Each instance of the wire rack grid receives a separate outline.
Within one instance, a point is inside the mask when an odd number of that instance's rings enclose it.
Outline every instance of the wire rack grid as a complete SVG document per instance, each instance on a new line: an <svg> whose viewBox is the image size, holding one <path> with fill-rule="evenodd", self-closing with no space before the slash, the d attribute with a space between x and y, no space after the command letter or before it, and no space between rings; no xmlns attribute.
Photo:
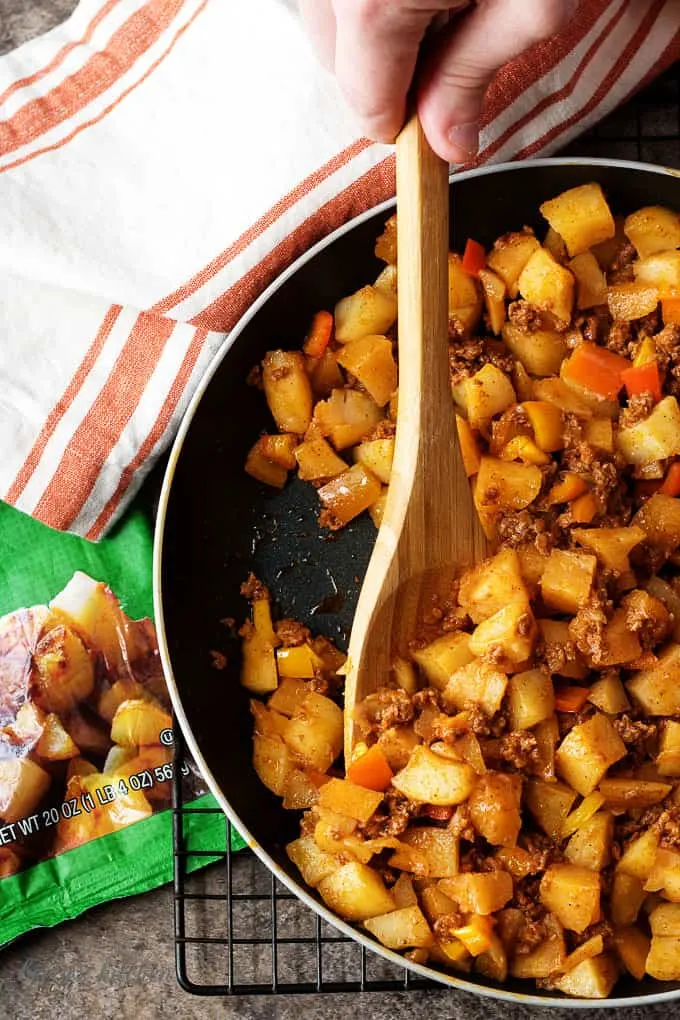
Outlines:
<svg viewBox="0 0 680 1020"><path fill-rule="evenodd" d="M328 925L279 884L251 851L230 851L231 825L225 817L225 841L216 850L193 850L186 823L198 810L183 803L180 780L174 785L174 917L177 979L183 988L197 995L265 995L289 993L368 991L398 991L436 986L414 977L403 968L393 966ZM564 154L640 160L680 168L680 65L675 65L652 85L564 150ZM184 745L178 731L175 745L176 765L184 759ZM207 858L213 865L198 871L192 870ZM202 810L221 815L219 808Z"/></svg>

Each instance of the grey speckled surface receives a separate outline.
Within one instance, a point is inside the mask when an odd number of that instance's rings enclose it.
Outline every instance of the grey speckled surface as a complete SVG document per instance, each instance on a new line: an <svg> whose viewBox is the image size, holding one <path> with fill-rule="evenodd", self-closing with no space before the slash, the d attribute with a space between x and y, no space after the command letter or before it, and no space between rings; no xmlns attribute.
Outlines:
<svg viewBox="0 0 680 1020"><path fill-rule="evenodd" d="M300 997L251 997L234 1000L197 998L185 994L175 982L172 937L172 891L167 887L139 898L102 906L78 920L54 930L34 933L4 951L0 957L0 1014L12 1020L80 1020L84 1018L151 1020L162 1017L185 1020L242 1017L251 1020L287 1020L305 1013L310 1020L344 1020L356 1015L381 1020L397 1016L402 1020L445 1020L525 1020L529 1017L573 1018L573 1011L515 1007L446 991L353 995L315 995ZM640 151L634 139L624 140L631 133L624 114L612 118L597 142L589 141L570 146L572 152L648 159L679 166L678 141L663 141L669 112L663 105L648 112L648 134L661 136L645 142ZM0 0L0 54L61 22L76 6L75 0ZM616 1010L617 1020L655 1020L676 1014L677 1006ZM612 1020L615 1010L598 1011L603 1020ZM673 134L677 129L677 113L673 113Z"/></svg>

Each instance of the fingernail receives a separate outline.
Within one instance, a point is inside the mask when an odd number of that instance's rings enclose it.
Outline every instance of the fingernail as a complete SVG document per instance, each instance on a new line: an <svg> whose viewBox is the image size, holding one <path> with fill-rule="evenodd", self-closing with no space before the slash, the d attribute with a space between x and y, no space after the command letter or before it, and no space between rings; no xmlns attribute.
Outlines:
<svg viewBox="0 0 680 1020"><path fill-rule="evenodd" d="M472 158L478 153L479 145L479 125L475 122L455 126L449 131L448 138L452 148L451 158L457 162L464 162Z"/></svg>

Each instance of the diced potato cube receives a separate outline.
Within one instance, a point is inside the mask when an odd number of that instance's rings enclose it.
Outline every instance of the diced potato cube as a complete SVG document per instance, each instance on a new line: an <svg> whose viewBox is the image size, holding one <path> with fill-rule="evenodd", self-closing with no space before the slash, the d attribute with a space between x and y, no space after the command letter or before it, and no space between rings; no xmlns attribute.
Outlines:
<svg viewBox="0 0 680 1020"><path fill-rule="evenodd" d="M646 895L642 880L619 869L615 872L610 897L610 912L613 923L618 927L631 925L636 921L638 914Z"/></svg>
<svg viewBox="0 0 680 1020"><path fill-rule="evenodd" d="M594 418L585 422L584 427L584 438L586 442L595 447L610 453L614 452L614 440L612 423L610 419L600 418Z"/></svg>
<svg viewBox="0 0 680 1020"><path fill-rule="evenodd" d="M328 397L333 390L344 385L344 377L338 365L336 355L330 348L326 349L320 357L306 357L306 367L311 383L313 394L318 397Z"/></svg>
<svg viewBox="0 0 680 1020"><path fill-rule="evenodd" d="M391 265L396 266L397 260L397 218L395 213L386 220L383 233L378 237L375 247L375 253L376 257Z"/></svg>
<svg viewBox="0 0 680 1020"><path fill-rule="evenodd" d="M576 793L570 788L558 782L547 782L537 779L530 779L525 784L524 791L525 803L531 815L546 834L560 840L564 824L576 798Z"/></svg>
<svg viewBox="0 0 680 1020"><path fill-rule="evenodd" d="M536 443L544 452L556 452L564 447L563 429L563 418L561 410L553 404L543 401L525 401L522 406L532 426Z"/></svg>
<svg viewBox="0 0 680 1020"><path fill-rule="evenodd" d="M601 678L592 685L588 700L592 704L608 715L616 715L629 710L630 706L622 681L615 671L607 671Z"/></svg>
<svg viewBox="0 0 680 1020"><path fill-rule="evenodd" d="M629 464L643 465L680 454L680 407L675 397L670 395L663 398L652 410L648 417L634 425L619 430L617 437L617 446Z"/></svg>
<svg viewBox="0 0 680 1020"><path fill-rule="evenodd" d="M288 776L294 767L288 747L279 736L266 736L255 732L253 739L253 766L262 784L278 796L283 796Z"/></svg>
<svg viewBox="0 0 680 1020"><path fill-rule="evenodd" d="M41 735L35 748L37 755L50 761L59 761L66 760L76 757L79 753L79 749L63 726L58 716L52 713L45 718Z"/></svg>
<svg viewBox="0 0 680 1020"><path fill-rule="evenodd" d="M526 264L533 253L541 247L537 238L531 232L518 232L505 235L497 240L487 258L488 265L505 283L510 298L517 298L518 290L517 282Z"/></svg>
<svg viewBox="0 0 680 1020"><path fill-rule="evenodd" d="M401 950L411 947L428 947L433 943L434 939L425 917L418 906L414 905L395 910L380 916L373 917L365 922L364 927L380 942L390 949Z"/></svg>
<svg viewBox="0 0 680 1020"><path fill-rule="evenodd" d="M443 635L421 649L417 649L412 652L413 658L425 675L428 684L440 690L444 689L452 675L460 668L472 662L476 656L470 651L470 635L460 631L454 631Z"/></svg>
<svg viewBox="0 0 680 1020"><path fill-rule="evenodd" d="M553 229L563 238L570 256L574 256L614 236L616 229L614 220L601 187L598 183L589 183L568 190L541 205L539 210Z"/></svg>
<svg viewBox="0 0 680 1020"><path fill-rule="evenodd" d="M332 778L320 788L318 802L320 806L349 817L363 823L367 822L383 799L383 794L357 785L345 779Z"/></svg>
<svg viewBox="0 0 680 1020"><path fill-rule="evenodd" d="M438 805L454 805L466 801L475 783L475 772L469 764L446 760L435 754L423 745L418 745L414 749L407 765L393 777L392 785L405 796L417 802Z"/></svg>
<svg viewBox="0 0 680 1020"><path fill-rule="evenodd" d="M510 966L510 972L513 977L527 979L544 979L558 971L563 964L566 957L566 949L563 936L559 934L555 934L545 940L529 953L520 955L515 955Z"/></svg>
<svg viewBox="0 0 680 1020"><path fill-rule="evenodd" d="M629 321L640 319L656 310L659 300L659 295L656 288L645 284L637 283L624 283L608 287L608 305L611 316L616 320Z"/></svg>
<svg viewBox="0 0 680 1020"><path fill-rule="evenodd" d="M644 882L650 874L655 864L659 840L658 834L651 830L647 830L638 837L630 842L626 848L617 865L617 869L639 879Z"/></svg>
<svg viewBox="0 0 680 1020"><path fill-rule="evenodd" d="M394 903L379 874L369 866L360 862L350 862L320 881L318 888L320 894L325 903L340 916L351 921L364 921L388 912L394 909Z"/></svg>
<svg viewBox="0 0 680 1020"><path fill-rule="evenodd" d="M654 865L644 885L645 890L649 892L661 892L665 898L674 903L680 903L680 853L669 849L659 848L656 854Z"/></svg>
<svg viewBox="0 0 680 1020"><path fill-rule="evenodd" d="M616 811L645 808L661 802L670 792L672 788L669 784L635 778L625 778L621 779L603 779L600 784L599 789L609 807Z"/></svg>
<svg viewBox="0 0 680 1020"><path fill-rule="evenodd" d="M649 916L649 921L652 934L656 936L671 936L680 938L680 904L676 903L661 903L652 910Z"/></svg>
<svg viewBox="0 0 680 1020"><path fill-rule="evenodd" d="M341 450L356 444L381 420L383 413L370 396L358 390L342 388L333 390L328 399L317 404L314 410L314 422L323 436L329 436L336 450Z"/></svg>
<svg viewBox="0 0 680 1020"><path fill-rule="evenodd" d="M493 557L484 561L465 573L461 581L459 592L459 602L474 622L479 623L510 603L526 604L530 596L522 577L519 559L515 549L504 549Z"/></svg>
<svg viewBox="0 0 680 1020"><path fill-rule="evenodd" d="M575 679L583 679L587 676L588 670L583 658L574 645L569 632L569 624L564 620L540 619L537 623L541 637L546 647L546 651L551 659L553 672L560 676Z"/></svg>
<svg viewBox="0 0 680 1020"><path fill-rule="evenodd" d="M672 298L680 295L680 252L674 250L652 254L635 262L633 267L636 281L656 288L660 299Z"/></svg>
<svg viewBox="0 0 680 1020"><path fill-rule="evenodd" d="M533 502L540 492L543 476L538 466L503 461L494 457L482 456L474 496L475 504L481 514L498 514L504 511L521 510Z"/></svg>
<svg viewBox="0 0 680 1020"><path fill-rule="evenodd" d="M674 617L672 636L675 641L680 640L680 592L676 588L654 574L645 585L645 589L653 596L663 602L669 612Z"/></svg>
<svg viewBox="0 0 680 1020"><path fill-rule="evenodd" d="M507 375L490 363L485 365L474 375L465 381L465 401L469 421L472 428L477 428L489 419L502 412L515 403L516 398L512 384Z"/></svg>
<svg viewBox="0 0 680 1020"><path fill-rule="evenodd" d="M332 529L342 527L374 503L381 495L380 481L361 464L357 463L328 482L318 490L318 496L325 509L332 513Z"/></svg>
<svg viewBox="0 0 680 1020"><path fill-rule="evenodd" d="M313 401L310 381L305 369L304 356L298 351L275 350L267 353L263 362L262 376L265 395L268 405L276 423L281 431L301 435L305 433L311 422Z"/></svg>
<svg viewBox="0 0 680 1020"><path fill-rule="evenodd" d="M576 968L582 962L598 956L604 951L604 940L602 934L596 934L589 938L568 955L561 968L562 973L565 974Z"/></svg>
<svg viewBox="0 0 680 1020"><path fill-rule="evenodd" d="M391 891L396 908L400 908L418 905L418 897L413 884L411 876L403 872L392 887Z"/></svg>
<svg viewBox="0 0 680 1020"><path fill-rule="evenodd" d="M601 713L597 713L585 722L574 726L565 736L556 753L556 765L560 776L584 797L594 790L610 766L625 756L626 748L609 719Z"/></svg>
<svg viewBox="0 0 680 1020"><path fill-rule="evenodd" d="M307 440L297 447L294 454L298 467L299 478L306 481L319 481L334 477L348 469L346 464L335 452L327 441L322 438Z"/></svg>
<svg viewBox="0 0 680 1020"><path fill-rule="evenodd" d="M39 640L33 652L33 674L34 696L38 704L46 711L61 714L70 710L92 693L95 681L92 657L77 634L68 626L58 624L46 632Z"/></svg>
<svg viewBox="0 0 680 1020"><path fill-rule="evenodd" d="M401 837L401 841L409 848L417 850L422 857L425 868L425 872L420 877L435 878L444 878L451 877L457 874L459 869L459 837L448 829L429 827L411 826ZM400 868L401 864L397 862L402 853L397 850L397 854L390 859L390 866Z"/></svg>
<svg viewBox="0 0 680 1020"><path fill-rule="evenodd" d="M457 670L449 680L443 692L443 699L446 705L463 710L469 701L478 705L486 715L491 716L499 711L507 687L508 679L505 673L489 664L476 659L471 663Z"/></svg>
<svg viewBox="0 0 680 1020"><path fill-rule="evenodd" d="M539 669L532 669L509 677L507 696L511 730L520 730L529 729L553 714L555 705L554 690L550 675Z"/></svg>
<svg viewBox="0 0 680 1020"><path fill-rule="evenodd" d="M614 958L608 954L603 954L594 958L585 960L572 970L558 978L555 982L555 987L566 994L577 998L594 999L604 999L608 998L619 976L618 966Z"/></svg>
<svg viewBox="0 0 680 1020"><path fill-rule="evenodd" d="M541 881L540 888L541 901L558 919L564 927L580 933L600 919L600 884L599 875L590 870L569 863L553 865L547 869Z"/></svg>
<svg viewBox="0 0 680 1020"><path fill-rule="evenodd" d="M253 626L245 632L242 642L241 684L249 691L262 694L276 690L278 683L278 675L276 663L275 647L278 643L272 624L269 598L255 600L252 605Z"/></svg>
<svg viewBox="0 0 680 1020"><path fill-rule="evenodd" d="M560 366L568 351L564 338L559 332L548 330L526 331L509 321L503 325L502 332L504 343L532 376L552 376L559 372Z"/></svg>
<svg viewBox="0 0 680 1020"><path fill-rule="evenodd" d="M668 251L680 247L680 222L676 213L661 206L652 206L642 208L633 213L626 218L624 226L625 233L636 249L638 255L642 260L658 252Z"/></svg>
<svg viewBox="0 0 680 1020"><path fill-rule="evenodd" d="M407 764L412 750L421 741L410 726L396 726L383 730L378 739L378 744L386 758L390 768L394 771L401 769Z"/></svg>
<svg viewBox="0 0 680 1020"><path fill-rule="evenodd" d="M495 846L511 847L516 844L521 826L520 804L522 788L522 783L517 775L508 775L497 773L488 773L479 778L470 796L469 803L470 818L477 831L490 843Z"/></svg>
<svg viewBox="0 0 680 1020"><path fill-rule="evenodd" d="M299 870L305 883L314 888L323 880L338 870L342 863L342 859L320 850L312 838L308 836L302 836L288 844L286 848L287 855Z"/></svg>
<svg viewBox="0 0 680 1020"><path fill-rule="evenodd" d="M335 340L344 344L370 335L383 334L394 324L397 314L397 303L396 296L387 294L384 290L368 285L346 297L336 304L334 312L335 328Z"/></svg>
<svg viewBox="0 0 680 1020"><path fill-rule="evenodd" d="M657 662L649 668L638 671L628 680L626 686L628 691L647 715L662 716L680 716L680 686L677 681L680 664L680 644L671 643L659 654Z"/></svg>
<svg viewBox="0 0 680 1020"><path fill-rule="evenodd" d="M503 663L512 667L529 659L537 633L536 623L528 603L511 603L498 611L492 616L478 624L469 641L470 652L482 658L488 657L492 663L501 664L498 656L502 651Z"/></svg>
<svg viewBox="0 0 680 1020"><path fill-rule="evenodd" d="M548 555L541 552L537 549L534 543L529 542L517 547L517 554L520 561L520 566L522 577L528 584L533 585L539 584L548 559Z"/></svg>
<svg viewBox="0 0 680 1020"><path fill-rule="evenodd" d="M170 714L159 705L143 699L130 699L121 703L114 716L111 727L111 738L114 743L127 747L137 747L156 744L160 743L160 733L172 729L172 720Z"/></svg>
<svg viewBox="0 0 680 1020"><path fill-rule="evenodd" d="M506 315L505 299L506 293L506 287L504 281L489 269L482 269L479 273L479 280L482 287L485 307L491 331L498 335L501 331Z"/></svg>
<svg viewBox="0 0 680 1020"><path fill-rule="evenodd" d="M475 329L481 315L482 299L479 286L475 278L468 274L462 267L461 259L457 254L449 253L448 260L448 310L450 318L456 318L465 330L470 333Z"/></svg>
<svg viewBox="0 0 680 1020"><path fill-rule="evenodd" d="M625 527L602 527L591 529L578 528L572 532L577 542L589 551L594 553L605 567L624 573L630 569L629 553L645 539L645 532L637 525L632 525Z"/></svg>
<svg viewBox="0 0 680 1020"><path fill-rule="evenodd" d="M260 449L264 456L273 463L289 470L293 469L296 465L295 450L298 444L298 437L290 432L285 434L265 435L261 436L259 442Z"/></svg>
<svg viewBox="0 0 680 1020"><path fill-rule="evenodd" d="M552 313L559 324L569 325L574 301L575 280L571 272L559 264L545 248L539 248L533 253L524 267L518 281L519 290L523 298L532 304Z"/></svg>
<svg viewBox="0 0 680 1020"><path fill-rule="evenodd" d="M576 256L568 263L568 267L576 278L577 284L577 298L576 305L578 309L584 309L607 303L607 284L605 276L595 257L591 252L587 251Z"/></svg>
<svg viewBox="0 0 680 1020"><path fill-rule="evenodd" d="M597 562L594 556L569 550L553 549L541 579L541 593L546 604L561 612L574 614L587 602L594 578Z"/></svg>
<svg viewBox="0 0 680 1020"><path fill-rule="evenodd" d="M25 816L33 813L46 793L51 783L51 775L29 758L18 758L13 757L0 760L0 816L3 820L3 824L10 824Z"/></svg>
<svg viewBox="0 0 680 1020"><path fill-rule="evenodd" d="M570 863L598 872L609 864L614 830L613 816L607 811L599 811L571 836L565 850L565 857Z"/></svg>
<svg viewBox="0 0 680 1020"><path fill-rule="evenodd" d="M608 666L619 665L634 662L643 653L637 634L629 629L627 614L624 608L616 609L612 617L603 629L601 646L590 656L584 656L589 665L600 668Z"/></svg>
<svg viewBox="0 0 680 1020"><path fill-rule="evenodd" d="M278 673L280 677L291 677L305 679L312 679L320 673L323 667L322 661L308 642L299 645L277 648L275 653Z"/></svg>
<svg viewBox="0 0 680 1020"><path fill-rule="evenodd" d="M244 467L245 472L258 481L276 488L283 488L286 483L288 475L287 469L280 464L274 462L264 454L262 440L260 439L252 446L247 455Z"/></svg>
<svg viewBox="0 0 680 1020"><path fill-rule="evenodd" d="M643 505L633 519L633 524L639 526L644 532L650 542L670 552L674 552L680 545L680 500L661 493L654 493Z"/></svg>
<svg viewBox="0 0 680 1020"><path fill-rule="evenodd" d="M293 753L298 763L325 773L339 755L343 745L343 712L331 699L314 692L308 692L290 720L285 736L286 745Z"/></svg>
<svg viewBox="0 0 680 1020"><path fill-rule="evenodd" d="M388 484L390 480L394 453L395 440L392 436L388 438L365 441L355 448L354 453L355 459L365 467L384 484Z"/></svg>
<svg viewBox="0 0 680 1020"><path fill-rule="evenodd" d="M614 942L617 953L626 970L637 980L641 981L644 977L646 969L646 961L651 944L648 936L635 926L616 928L614 935Z"/></svg>
<svg viewBox="0 0 680 1020"><path fill-rule="evenodd" d="M439 888L448 896L457 903L462 911L487 916L504 907L513 896L513 886L512 877L505 870L486 873L465 873L439 881Z"/></svg>
<svg viewBox="0 0 680 1020"><path fill-rule="evenodd" d="M397 388L397 368L392 351L392 341L383 335L369 335L347 343L337 354L337 361L345 369L357 378L378 406L383 408Z"/></svg>
<svg viewBox="0 0 680 1020"><path fill-rule="evenodd" d="M680 777L680 722L672 720L666 720L661 731L657 764L660 776Z"/></svg>
<svg viewBox="0 0 680 1020"><path fill-rule="evenodd" d="M659 980L675 981L680 980L680 937L653 936L646 962L646 971L650 976Z"/></svg>

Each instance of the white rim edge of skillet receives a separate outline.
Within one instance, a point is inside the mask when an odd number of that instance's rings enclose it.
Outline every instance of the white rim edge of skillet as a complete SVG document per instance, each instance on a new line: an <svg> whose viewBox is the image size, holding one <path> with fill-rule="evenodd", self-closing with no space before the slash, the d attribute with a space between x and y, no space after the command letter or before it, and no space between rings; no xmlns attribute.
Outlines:
<svg viewBox="0 0 680 1020"><path fill-rule="evenodd" d="M163 613L161 579L161 553L169 496L177 463L185 438L201 400L219 366L247 324L276 291L307 262L337 239L371 217L396 205L396 198L391 198L367 210L338 228L299 257L269 285L238 322L214 356L188 406L171 449L162 487L155 527L153 557L153 601L160 656L175 715L193 759L218 803L245 841L275 877L308 907L348 937L392 963L421 977L464 992L521 1005L568 1008L608 1008L655 1004L680 998L680 989L618 998L596 999L581 999L520 993L484 985L413 962L383 946L343 920L311 896L304 886L288 876L260 845L230 805L206 762L186 716L170 662ZM601 158L564 157L539 159L495 164L468 171L450 174L450 181L460 181L486 175L510 172L528 167L577 166L605 166L680 177L680 170L642 162Z"/></svg>

